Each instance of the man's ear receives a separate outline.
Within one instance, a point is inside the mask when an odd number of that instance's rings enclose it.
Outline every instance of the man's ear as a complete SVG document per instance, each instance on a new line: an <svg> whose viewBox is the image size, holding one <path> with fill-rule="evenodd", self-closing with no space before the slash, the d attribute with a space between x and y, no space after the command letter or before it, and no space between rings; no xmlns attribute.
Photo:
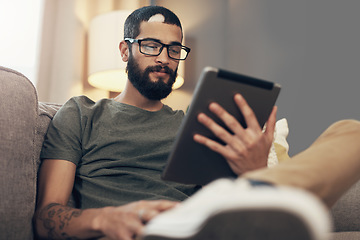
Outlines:
<svg viewBox="0 0 360 240"><path fill-rule="evenodd" d="M129 52L129 48L127 43L124 40L119 43L119 48L121 56L123 61L126 62L128 61Z"/></svg>

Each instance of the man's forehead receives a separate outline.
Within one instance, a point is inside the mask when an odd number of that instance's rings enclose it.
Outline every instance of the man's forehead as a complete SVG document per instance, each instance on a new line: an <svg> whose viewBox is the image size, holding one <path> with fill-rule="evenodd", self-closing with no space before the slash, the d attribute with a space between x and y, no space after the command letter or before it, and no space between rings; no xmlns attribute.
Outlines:
<svg viewBox="0 0 360 240"><path fill-rule="evenodd" d="M167 42L180 42L181 44L182 38L182 32L180 27L176 25L170 24L160 21L142 21L140 25L140 34L136 37L145 38L152 38Z"/></svg>

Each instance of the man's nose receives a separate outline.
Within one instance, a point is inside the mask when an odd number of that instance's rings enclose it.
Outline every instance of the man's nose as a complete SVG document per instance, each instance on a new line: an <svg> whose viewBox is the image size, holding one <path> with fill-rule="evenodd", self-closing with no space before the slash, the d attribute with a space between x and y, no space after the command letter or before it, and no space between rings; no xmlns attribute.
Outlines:
<svg viewBox="0 0 360 240"><path fill-rule="evenodd" d="M169 56L168 55L167 49L168 48L164 47L161 52L157 57L156 55L156 61L161 63L164 64L169 64L170 60Z"/></svg>

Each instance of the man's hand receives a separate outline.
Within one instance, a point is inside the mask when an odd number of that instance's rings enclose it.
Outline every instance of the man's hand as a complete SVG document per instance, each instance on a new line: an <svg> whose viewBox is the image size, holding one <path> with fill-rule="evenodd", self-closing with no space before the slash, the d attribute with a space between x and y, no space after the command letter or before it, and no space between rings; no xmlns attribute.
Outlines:
<svg viewBox="0 0 360 240"><path fill-rule="evenodd" d="M123 206L117 207L107 207L102 209L102 213L95 219L94 224L95 229L102 232L106 237L106 239L123 240L132 240L141 235L145 224L154 217L160 213L164 211L172 208L179 203L165 200L156 200L154 201L141 201L128 204Z"/></svg>
<svg viewBox="0 0 360 240"><path fill-rule="evenodd" d="M144 225L151 219L163 211L167 210L177 205L178 203L165 200L156 200L154 201L140 201L131 203L117 207L94 208L81 210L73 208L56 203L49 204L38 210L35 217L38 233L41 229L42 238L51 239L89 239L98 238L106 240L132 240L141 235Z"/></svg>
<svg viewBox="0 0 360 240"><path fill-rule="evenodd" d="M233 134L227 131L206 115L201 112L198 116L198 121L208 128L210 130L220 139L226 144L224 145L198 134L194 134L194 140L197 142L206 146L212 150L220 154L225 158L232 169L237 175L253 170L267 166L267 160L271 145L273 140L276 120L276 115L277 107L275 106L266 124L266 129L263 133L254 113L245 100L240 94L236 94L234 100L242 113L248 127L245 130L238 121L218 104L212 102L209 106L210 111L220 118L233 133Z"/></svg>

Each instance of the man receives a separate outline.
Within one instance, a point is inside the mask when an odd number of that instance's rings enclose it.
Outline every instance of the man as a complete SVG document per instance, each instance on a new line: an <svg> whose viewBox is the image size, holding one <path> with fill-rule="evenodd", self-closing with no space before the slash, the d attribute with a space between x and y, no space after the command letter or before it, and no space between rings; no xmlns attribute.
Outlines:
<svg viewBox="0 0 360 240"><path fill-rule="evenodd" d="M128 62L128 82L125 90L114 99L104 99L95 103L86 97L76 97L69 100L56 115L50 125L41 156L43 160L39 176L39 189L37 209L34 217L36 230L39 236L51 239L81 239L106 237L110 239L132 239L140 234L145 224L156 215L173 207L196 191L198 187L160 181L160 174L175 135L184 114L182 111L174 111L160 102L171 92L179 61L185 59L190 49L181 45L183 36L180 21L170 10L161 7L151 6L136 10L126 20L123 40L119 46L123 61ZM226 159L234 172L247 178L278 184L292 185L312 191L321 197L330 205L354 182L359 178L358 174L351 172L352 179L346 178L338 183L332 178L328 182L337 186L335 190L326 189L325 178L315 176L304 182L299 180L309 172L314 174L316 169L323 165L333 171L336 176L341 176L342 171L350 171L348 164L342 169L328 162L341 154L325 154L332 144L343 144L348 141L359 142L360 130L358 122L344 122L333 127L304 155L309 158L302 161L290 160L295 163L264 170L274 133L276 114L276 107L270 115L265 133L262 132L251 109L240 95L235 95L234 100L244 115L249 128L243 129L240 124L221 107L215 103L210 105L210 110L220 117L234 134L229 134L203 113L199 115L199 121L221 138L226 145L220 145L202 136L195 135L194 140L223 155ZM347 143L341 156L356 169L360 169L359 150ZM73 188L80 204L79 208L66 207ZM293 173L299 177L289 181L288 174L294 165ZM338 134L337 139L327 138L334 133Z"/></svg>

